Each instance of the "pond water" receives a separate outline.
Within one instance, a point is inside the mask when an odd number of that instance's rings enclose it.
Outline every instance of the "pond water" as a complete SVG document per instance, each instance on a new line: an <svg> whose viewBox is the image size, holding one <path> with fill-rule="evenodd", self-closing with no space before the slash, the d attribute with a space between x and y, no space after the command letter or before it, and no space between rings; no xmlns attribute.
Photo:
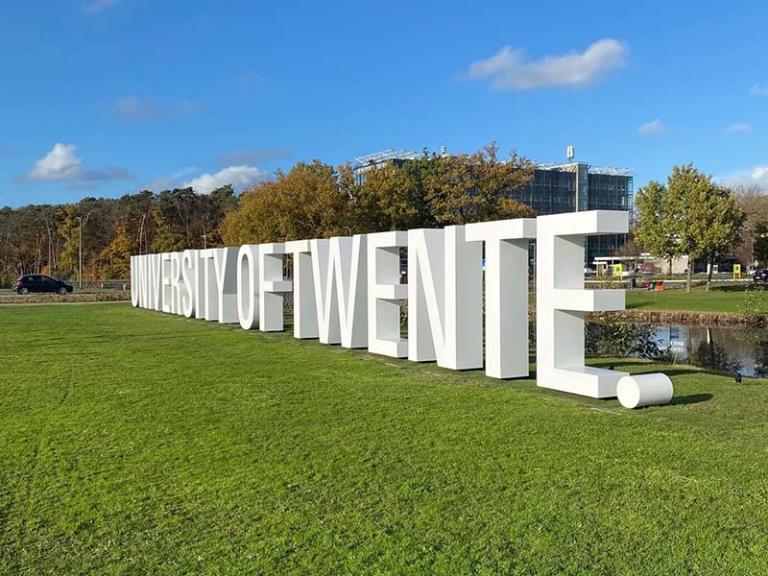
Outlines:
<svg viewBox="0 0 768 576"><path fill-rule="evenodd" d="M653 326L654 336L661 350L666 351L677 361L728 373L740 373L745 376L768 377L768 330L764 329L740 326L736 327L707 327L683 325Z"/></svg>
<svg viewBox="0 0 768 576"><path fill-rule="evenodd" d="M768 329L741 326L731 327L709 327L690 325L659 325L608 323L589 323L586 328L586 356L632 356L693 365L715 371L752 377L768 377Z"/></svg>

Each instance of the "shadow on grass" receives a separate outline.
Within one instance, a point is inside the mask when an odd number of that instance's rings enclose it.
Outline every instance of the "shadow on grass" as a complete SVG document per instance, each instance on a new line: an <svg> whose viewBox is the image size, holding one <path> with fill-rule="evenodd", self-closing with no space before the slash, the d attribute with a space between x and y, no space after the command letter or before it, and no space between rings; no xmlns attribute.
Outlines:
<svg viewBox="0 0 768 576"><path fill-rule="evenodd" d="M712 399L714 395L705 393L706 394L694 394L683 396L674 396L668 405L672 406L677 405L695 404L697 403L706 402Z"/></svg>
<svg viewBox="0 0 768 576"><path fill-rule="evenodd" d="M711 287L710 293L725 292L744 292L749 289L753 289L755 287L759 287L759 285L747 285L742 284L742 285L715 286Z"/></svg>

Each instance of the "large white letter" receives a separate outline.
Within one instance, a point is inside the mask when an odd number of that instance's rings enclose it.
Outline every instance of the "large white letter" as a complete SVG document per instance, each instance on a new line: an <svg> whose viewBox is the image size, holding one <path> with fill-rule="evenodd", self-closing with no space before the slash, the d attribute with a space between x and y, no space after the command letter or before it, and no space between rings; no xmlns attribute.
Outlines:
<svg viewBox="0 0 768 576"><path fill-rule="evenodd" d="M138 307L140 304L140 261L140 256L131 256L130 259L131 292L131 302L134 307Z"/></svg>
<svg viewBox="0 0 768 576"><path fill-rule="evenodd" d="M161 265L162 307L162 312L167 313L174 313L173 304L172 271L172 253L160 253Z"/></svg>
<svg viewBox="0 0 768 576"><path fill-rule="evenodd" d="M407 246L408 232L394 231L368 234L368 348L370 352L397 358L408 357L408 341L401 338L400 321L400 305L402 300L406 300L408 296L408 286L400 283L400 248Z"/></svg>
<svg viewBox="0 0 768 576"><path fill-rule="evenodd" d="M320 342L328 344L340 343L344 348L367 348L367 310L366 235L356 235L352 237L335 237L328 240L311 240L311 247L317 312Z"/></svg>
<svg viewBox="0 0 768 576"><path fill-rule="evenodd" d="M180 298L180 303L181 313L188 318L192 318L196 313L199 314L197 307L198 295L202 293L203 289L202 284L202 275L198 274L199 266L199 257L198 250L186 250L182 253L181 268L183 288Z"/></svg>
<svg viewBox="0 0 768 576"><path fill-rule="evenodd" d="M239 248L237 273L238 315L241 327L245 330L255 329L259 320L259 245L244 245Z"/></svg>
<svg viewBox="0 0 768 576"><path fill-rule="evenodd" d="M283 303L283 293L292 291L291 282L283 280L283 256L285 252L284 244L279 243L260 244L259 287L260 291L259 310L260 319L259 326L262 332L283 330L283 314L284 310Z"/></svg>
<svg viewBox="0 0 768 576"><path fill-rule="evenodd" d="M467 243L464 239L464 226L450 226L442 230L418 229L408 231L408 359L418 362L437 360L439 366L456 370L481 368L483 364L482 351L482 292L481 245L475 242Z"/></svg>
<svg viewBox="0 0 768 576"><path fill-rule="evenodd" d="M599 234L622 234L628 232L628 211L591 211L537 217L537 299L536 310L537 386L597 398L615 397L617 383L626 373L588 367L584 366L584 315L588 312L624 309L624 290L584 290L585 236Z"/></svg>
<svg viewBox="0 0 768 576"><path fill-rule="evenodd" d="M217 321L219 312L218 291L214 260L216 249L206 249L199 252L200 258L198 272L202 278L202 290L200 294L198 318L203 318L209 321Z"/></svg>
<svg viewBox="0 0 768 576"><path fill-rule="evenodd" d="M162 292L162 254L153 254L149 256L150 262L150 289L152 300L152 309L156 311L162 311L162 303L163 305Z"/></svg>
<svg viewBox="0 0 768 576"><path fill-rule="evenodd" d="M140 307L147 309L151 308L151 283L150 272L151 256L146 254L139 256L140 282Z"/></svg>
<svg viewBox="0 0 768 576"><path fill-rule="evenodd" d="M514 219L466 225L466 238L468 242L485 242L485 369L487 375L496 378L528 377L529 371L528 304L528 280L529 240L536 237L536 219Z"/></svg>
<svg viewBox="0 0 768 576"><path fill-rule="evenodd" d="M285 243L287 253L293 254L293 309L294 337L300 339L319 338L312 266L310 240L300 240Z"/></svg>
<svg viewBox="0 0 768 576"><path fill-rule="evenodd" d="M216 283L218 294L218 319L219 323L238 323L237 300L237 265L238 249L234 248L221 248L219 249L214 249L214 264L216 276Z"/></svg>

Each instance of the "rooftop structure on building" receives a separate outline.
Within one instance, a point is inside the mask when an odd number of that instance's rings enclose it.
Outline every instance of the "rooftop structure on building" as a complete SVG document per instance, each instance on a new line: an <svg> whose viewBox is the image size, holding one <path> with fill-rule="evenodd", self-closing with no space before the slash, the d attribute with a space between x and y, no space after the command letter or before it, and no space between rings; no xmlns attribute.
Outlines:
<svg viewBox="0 0 768 576"><path fill-rule="evenodd" d="M624 168L593 166L575 159L575 147L567 146L565 163L535 163L531 180L523 187L509 191L509 197L533 208L538 215L601 209L606 210L633 210L633 178L631 170ZM355 159L357 163L353 168L356 180L360 183L364 182L366 172L391 162L400 165L429 153L426 149L422 154L411 151L390 149ZM591 263L595 258L612 254L626 243L626 235L610 235L588 238L587 262ZM448 155L443 145L440 150L441 157Z"/></svg>

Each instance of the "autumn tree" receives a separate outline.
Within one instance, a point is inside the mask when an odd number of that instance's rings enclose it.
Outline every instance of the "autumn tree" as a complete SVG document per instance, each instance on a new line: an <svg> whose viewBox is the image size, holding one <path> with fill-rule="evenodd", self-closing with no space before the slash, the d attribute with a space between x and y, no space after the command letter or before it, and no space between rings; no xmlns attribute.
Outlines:
<svg viewBox="0 0 768 576"><path fill-rule="evenodd" d="M762 243L757 228L761 223L768 222L768 193L758 186L735 186L733 192L739 206L746 216L742 229L741 241L734 251L735 256L742 262L752 264L756 259L764 263L765 259L758 257L755 248L758 243Z"/></svg>
<svg viewBox="0 0 768 576"><path fill-rule="evenodd" d="M533 166L527 159L517 156L513 151L505 162L499 161L497 146L493 142L475 153L447 156L434 156L425 176L426 199L431 213L438 225L463 224L480 221L535 216L534 210L510 197L510 192L523 187L529 183L533 175Z"/></svg>
<svg viewBox="0 0 768 576"><path fill-rule="evenodd" d="M130 258L134 253L132 240L128 234L125 224L122 223L117 225L114 237L108 246L103 249L98 256L98 267L101 277L111 279L126 279L130 277Z"/></svg>
<svg viewBox="0 0 768 576"><path fill-rule="evenodd" d="M202 248L205 234L209 246L221 245L219 229L225 214L237 205L237 197L230 186L225 186L207 195L197 194L189 189L163 191L157 194L147 190L116 199L87 197L77 203L60 205L26 206L14 209L4 208L0 210L0 285L7 286L21 274L50 272L64 279L74 279L79 271L80 235L82 231L83 279L104 278L115 275L127 275L126 256L156 250Z"/></svg>
<svg viewBox="0 0 768 576"><path fill-rule="evenodd" d="M753 242L751 254L752 258L758 261L761 265L765 266L768 261L768 220L760 220L754 227L752 237L753 235Z"/></svg>
<svg viewBox="0 0 768 576"><path fill-rule="evenodd" d="M504 161L499 159L496 144L490 144L474 154L447 155L425 154L417 159L399 163L391 162L377 168L366 171L360 190L362 212L361 219L367 222L371 231L443 226L489 220L535 216L534 210L512 198L512 192L526 186L532 178L533 166L528 160L513 153Z"/></svg>
<svg viewBox="0 0 768 576"><path fill-rule="evenodd" d="M424 176L433 162L432 158L426 157L400 165L388 163L381 167L367 171L363 183L359 186L357 215L370 231L404 230L437 226L425 194Z"/></svg>
<svg viewBox="0 0 768 576"><path fill-rule="evenodd" d="M343 179L337 169L317 161L310 163L298 163L287 173L278 172L274 180L261 183L241 196L238 209L230 212L222 224L222 237L228 245L269 242L279 242L296 239L319 238L351 234L361 230L352 217L352 197L348 189L349 183Z"/></svg>

